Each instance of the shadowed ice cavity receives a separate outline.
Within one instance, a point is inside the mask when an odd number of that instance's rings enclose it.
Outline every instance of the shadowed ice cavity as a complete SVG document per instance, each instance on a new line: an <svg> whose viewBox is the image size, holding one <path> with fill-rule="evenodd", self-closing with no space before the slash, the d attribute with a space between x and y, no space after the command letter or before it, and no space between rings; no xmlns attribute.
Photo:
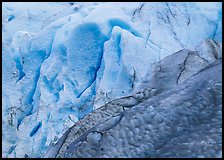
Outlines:
<svg viewBox="0 0 224 160"><path fill-rule="evenodd" d="M76 97L79 98L86 89L91 86L91 84L95 81L97 72L100 66L103 52L103 46L106 39L106 37L101 33L100 29L97 24L91 23L87 23L79 26L74 29L71 34L69 40L67 47L68 55L68 68L67 72L69 73L69 76L72 81L77 81L77 85L73 86L77 89L77 93Z"/></svg>
<svg viewBox="0 0 224 160"><path fill-rule="evenodd" d="M42 122L40 122L37 124L38 125L34 127L30 133L30 137L34 136L41 127L42 126Z"/></svg>
<svg viewBox="0 0 224 160"><path fill-rule="evenodd" d="M19 58L20 57L16 57L15 55L14 60L16 64L16 68L17 68L19 72L19 76L17 81L16 82L16 83L22 79L25 75L25 73L23 71L23 67Z"/></svg>

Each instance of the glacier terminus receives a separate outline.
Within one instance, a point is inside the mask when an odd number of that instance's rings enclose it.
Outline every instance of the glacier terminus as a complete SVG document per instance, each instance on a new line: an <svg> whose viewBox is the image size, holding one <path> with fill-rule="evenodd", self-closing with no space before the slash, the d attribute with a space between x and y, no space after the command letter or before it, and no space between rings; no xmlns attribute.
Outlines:
<svg viewBox="0 0 224 160"><path fill-rule="evenodd" d="M2 157L7 158L102 158L222 158L222 2L28 2L2 2Z"/></svg>

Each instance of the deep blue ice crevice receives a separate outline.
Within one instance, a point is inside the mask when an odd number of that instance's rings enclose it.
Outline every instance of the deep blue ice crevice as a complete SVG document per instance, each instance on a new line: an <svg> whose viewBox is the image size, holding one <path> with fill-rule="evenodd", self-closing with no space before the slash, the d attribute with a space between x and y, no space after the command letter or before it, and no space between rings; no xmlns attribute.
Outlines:
<svg viewBox="0 0 224 160"><path fill-rule="evenodd" d="M42 121L40 122L34 127L30 133L30 137L33 137L42 126Z"/></svg>
<svg viewBox="0 0 224 160"><path fill-rule="evenodd" d="M18 70L18 75L19 73L17 81L16 82L16 83L22 79L25 75L25 72L23 70L23 63L22 65L23 61L22 63L20 59L20 54L19 50L13 48L12 51L13 56L12 54L12 56L14 61L16 65L16 69Z"/></svg>
<svg viewBox="0 0 224 160"><path fill-rule="evenodd" d="M26 115L21 115L23 116L19 116L17 119L17 126L16 127L18 131L19 129L20 124L21 126L22 121Z"/></svg>
<svg viewBox="0 0 224 160"><path fill-rule="evenodd" d="M122 63L121 62L122 51L120 46L121 38L121 33L119 33L121 32L117 33L115 40L116 38L115 42L116 40L117 52L118 60L118 64Z"/></svg>
<svg viewBox="0 0 224 160"><path fill-rule="evenodd" d="M69 61L68 64L69 72L69 76L71 81L77 81L76 89L77 93L77 98L80 98L81 96L85 91L85 90L91 86L95 80L97 76L96 74L100 67L102 58L104 41L105 42L107 40L106 36L102 33L98 25L94 23L85 23L76 27L73 31L68 40L69 40L67 48L68 56L67 60ZM85 59L85 62L82 60Z"/></svg>
<svg viewBox="0 0 224 160"><path fill-rule="evenodd" d="M15 16L14 15L10 15L8 19L8 22L13 20L14 18L15 20Z"/></svg>
<svg viewBox="0 0 224 160"><path fill-rule="evenodd" d="M35 93L37 86L37 85L40 75L41 66L45 59L46 53L45 51L41 50L39 51L36 52L36 53L39 57L37 58L40 58L41 63L40 63L35 72L35 75L33 81L32 87L27 96L24 103L26 105L31 105L33 101L33 97Z"/></svg>
<svg viewBox="0 0 224 160"><path fill-rule="evenodd" d="M27 105L31 105L33 101L33 97L35 93L37 85L38 79L39 81L40 73L40 66L37 70L35 75L33 84L31 89L28 95L27 96L27 97L24 103Z"/></svg>
<svg viewBox="0 0 224 160"><path fill-rule="evenodd" d="M14 60L16 64L16 68L17 68L19 72L19 76L17 81L16 82L16 83L22 79L25 75L25 74L23 70L23 65L22 65L19 57L17 55L16 57L15 55Z"/></svg>
<svg viewBox="0 0 224 160"><path fill-rule="evenodd" d="M10 155L14 150L15 152L16 145L14 145L10 147L8 151L8 155Z"/></svg>

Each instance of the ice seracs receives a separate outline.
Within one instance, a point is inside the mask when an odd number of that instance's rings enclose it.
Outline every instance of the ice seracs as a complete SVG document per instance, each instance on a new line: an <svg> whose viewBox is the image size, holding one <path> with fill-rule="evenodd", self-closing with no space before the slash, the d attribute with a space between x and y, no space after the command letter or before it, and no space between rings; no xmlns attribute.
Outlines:
<svg viewBox="0 0 224 160"><path fill-rule="evenodd" d="M221 3L215 2L206 4L202 3L149 3L145 2L137 3L114 2L100 3L82 3L76 2L72 4L67 2L55 3L24 3L5 3L3 6L2 28L3 42L2 54L3 64L3 94L3 144L3 157L39 157L45 153L49 145L56 141L54 137L61 137L64 132L82 117L114 99L129 95L133 92L140 92L135 96L138 100L130 98L125 103L131 106L144 99L164 91L152 87L141 92L141 87L143 82L153 80L153 64L166 57L184 48L195 50L195 46L210 38L211 40L196 48L199 55L210 63L220 56L220 47L216 46L216 41L222 42L222 10ZM213 50L217 50L218 55L203 55L206 49L209 53L211 48L205 49L210 45L215 46ZM183 73L180 77L180 83L191 75ZM167 89L169 85L163 84L160 80L160 85ZM121 109L115 107L112 113L116 113ZM176 76L179 70L171 71ZM155 68L160 69L159 65Z"/></svg>

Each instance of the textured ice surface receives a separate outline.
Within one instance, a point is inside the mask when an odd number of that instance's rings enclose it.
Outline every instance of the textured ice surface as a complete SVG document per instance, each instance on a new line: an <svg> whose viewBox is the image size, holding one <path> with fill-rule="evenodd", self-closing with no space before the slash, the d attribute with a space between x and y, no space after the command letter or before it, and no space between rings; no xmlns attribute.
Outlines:
<svg viewBox="0 0 224 160"><path fill-rule="evenodd" d="M87 114L111 101L126 108L136 105L145 95L152 96L172 86L176 81L168 78L163 81L153 76L153 63L184 48L196 50L199 55L192 54L186 61L186 68L177 83L181 83L209 63L222 56L218 51L219 55L203 55L204 52L221 50L212 39L222 42L222 4L217 2L209 3L143 3L109 2L105 3L95 2L87 2L81 3L77 2L45 3L34 2L30 3L22 2L4 2L2 9L2 33L3 37L2 48L2 70L3 74L2 83L3 90L2 94L3 100L2 108L3 124L3 157L39 157L46 153L48 146L56 143L66 130ZM140 91L141 85L151 79L159 82L156 84L161 86L160 90L151 87L150 90ZM126 96L133 92L138 100L130 97L124 101L113 101L114 99ZM178 76L181 69L168 70L170 74ZM177 59L170 67L177 65L183 66L184 62ZM120 112L120 108L115 108L110 114ZM194 63L197 67L192 69L190 63ZM102 121L107 117L106 113ZM202 61L199 56L204 57ZM215 46L212 50L210 46ZM212 41L203 41L209 39Z"/></svg>

